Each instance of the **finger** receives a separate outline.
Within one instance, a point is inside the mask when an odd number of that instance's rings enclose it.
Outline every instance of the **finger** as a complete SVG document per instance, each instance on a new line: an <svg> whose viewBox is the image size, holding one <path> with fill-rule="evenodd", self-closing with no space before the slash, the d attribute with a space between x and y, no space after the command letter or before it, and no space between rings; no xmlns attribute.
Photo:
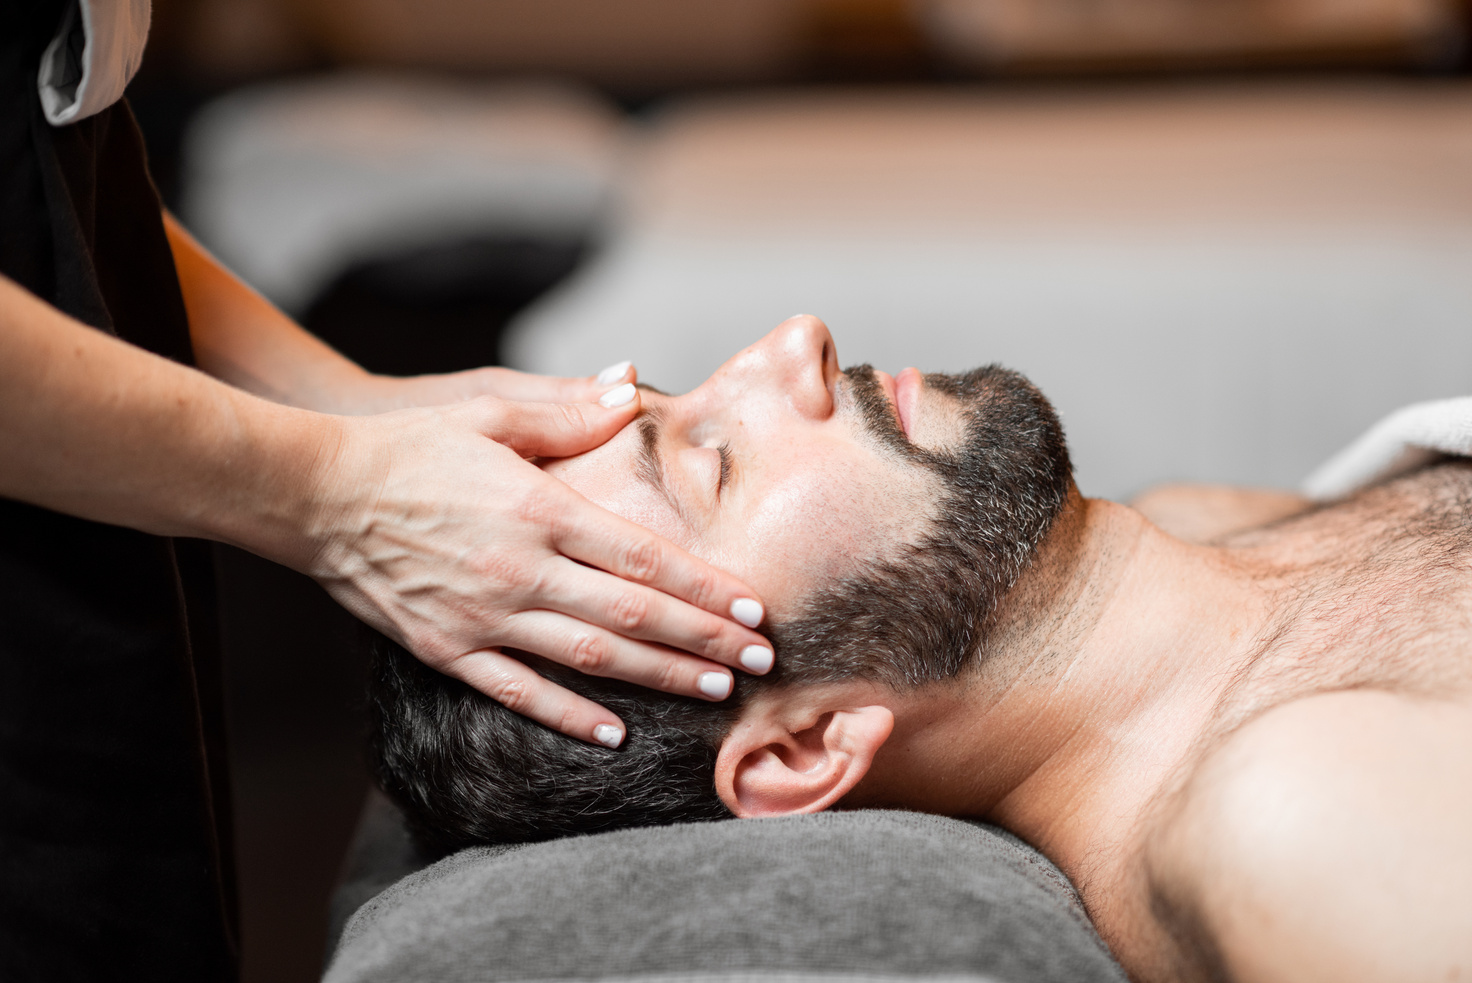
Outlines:
<svg viewBox="0 0 1472 983"><path fill-rule="evenodd" d="M493 374L494 389L488 392L506 400L541 402L591 402L616 385L637 380L637 372L629 361L623 361L610 366L593 376L575 377L562 377L533 374L499 367L480 371Z"/></svg>
<svg viewBox="0 0 1472 983"><path fill-rule="evenodd" d="M631 384L623 383L604 393L599 402L565 403L514 402L488 398L475 401L470 411L479 415L478 426L482 433L527 457L568 457L590 450L604 443L636 417L641 407L639 391Z"/></svg>
<svg viewBox="0 0 1472 983"><path fill-rule="evenodd" d="M631 361L624 360L606 367L596 374L593 380L595 385L599 387L606 387L627 382L632 383L637 382L637 370Z"/></svg>
<svg viewBox="0 0 1472 983"><path fill-rule="evenodd" d="M511 710L568 736L616 749L622 742L627 731L619 718L601 706L549 681L525 664L494 649L484 649L464 655L446 667L446 672Z"/></svg>
<svg viewBox="0 0 1472 983"><path fill-rule="evenodd" d="M618 679L663 692L714 701L724 700L731 693L734 683L731 673L726 667L663 647L627 638L597 626L551 611L526 611L513 616L504 623L505 645L527 651L590 675Z"/></svg>
<svg viewBox="0 0 1472 983"><path fill-rule="evenodd" d="M571 502L554 516L553 543L563 555L628 580L644 584L707 611L733 620L753 629L764 619L764 607L757 594L739 579L691 555L643 527L601 509L579 496L576 504Z"/></svg>
<svg viewBox="0 0 1472 983"><path fill-rule="evenodd" d="M537 600L539 606L549 608L575 620L575 624L597 625L626 638L656 643L756 674L769 672L774 662L772 646L763 636L726 618L688 604L656 589L628 581L580 564L566 561L566 569L546 579L546 593ZM661 690L667 687L652 683L644 684Z"/></svg>

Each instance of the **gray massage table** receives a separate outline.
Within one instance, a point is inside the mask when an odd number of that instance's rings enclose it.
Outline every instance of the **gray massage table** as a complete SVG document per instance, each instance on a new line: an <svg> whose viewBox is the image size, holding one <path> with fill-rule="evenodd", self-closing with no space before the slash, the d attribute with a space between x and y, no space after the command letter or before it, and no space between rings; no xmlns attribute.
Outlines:
<svg viewBox="0 0 1472 983"><path fill-rule="evenodd" d="M392 805L375 796L364 815L332 913L334 946L325 978L328 983L387 983L558 980L670 981L827 980L1122 983L1126 978L1090 925L1073 887L1047 859L1008 833L980 824L905 812L864 811L629 830L527 845L470 848L433 863L417 853Z"/></svg>

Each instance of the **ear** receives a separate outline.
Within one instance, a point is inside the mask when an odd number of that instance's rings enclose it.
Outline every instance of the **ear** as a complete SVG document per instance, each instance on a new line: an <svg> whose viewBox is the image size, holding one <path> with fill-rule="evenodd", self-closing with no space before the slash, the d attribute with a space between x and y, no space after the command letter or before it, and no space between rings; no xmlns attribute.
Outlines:
<svg viewBox="0 0 1472 983"><path fill-rule="evenodd" d="M722 744L716 765L716 788L721 799L734 814L742 818L818 812L831 807L856 786L868 772L875 755L893 731L894 717L890 708L878 705L827 711L794 727L773 715L740 722Z"/></svg>

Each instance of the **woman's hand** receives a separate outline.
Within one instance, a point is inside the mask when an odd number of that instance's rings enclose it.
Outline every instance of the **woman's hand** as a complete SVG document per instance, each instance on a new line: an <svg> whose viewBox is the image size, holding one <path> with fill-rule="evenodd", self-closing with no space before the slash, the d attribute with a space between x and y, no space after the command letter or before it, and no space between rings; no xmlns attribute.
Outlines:
<svg viewBox="0 0 1472 983"><path fill-rule="evenodd" d="M752 629L760 620L762 608L751 589L640 526L602 510L525 459L570 456L604 443L639 413L638 391L626 384L609 393L623 405L511 402L487 396L452 405L342 420L343 435L335 454L319 466L321 497L315 555L293 563L316 577L338 601L437 669L465 682L516 711L572 736L617 747L625 730L613 713L548 681L502 649L516 648L589 672L696 698L721 699L731 691L730 665L770 665L770 644Z"/></svg>
<svg viewBox="0 0 1472 983"><path fill-rule="evenodd" d="M0 276L0 495L81 517L163 535L201 537L231 543L317 577L339 601L431 664L534 718L577 737L617 746L624 729L608 711L556 687L499 649L512 646L596 673L689 695L719 700L732 688L728 665L771 666L771 647L751 628L761 621L761 605L747 587L644 529L594 506L524 458L573 455L602 444L639 413L638 391L626 380L621 405L599 406L593 396L633 371L621 364L603 379L553 380L493 369L393 382L401 401L450 404L371 416L344 416L341 395L356 398L381 382L301 330L222 268L170 219L168 223L200 367L215 379L84 326ZM588 403L514 402L475 393L490 388L536 400L582 393Z"/></svg>

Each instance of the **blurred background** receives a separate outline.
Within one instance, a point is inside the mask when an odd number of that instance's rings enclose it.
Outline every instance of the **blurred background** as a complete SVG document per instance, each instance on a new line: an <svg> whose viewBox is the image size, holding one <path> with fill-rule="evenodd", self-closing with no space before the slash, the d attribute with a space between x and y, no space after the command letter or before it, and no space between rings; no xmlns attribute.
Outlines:
<svg viewBox="0 0 1472 983"><path fill-rule="evenodd" d="M1409 401L1472 393L1472 78L1468 78L1469 5L1458 0L454 0L157 0L144 70L130 90L165 200L230 266L330 343L375 371L410 374L495 363L576 376L631 357L646 380L675 391L695 385L728 356L798 310L825 318L844 362L950 371L997 360L1028 373L1060 407L1085 493L1125 499L1153 482L1187 479L1288 487L1381 414ZM327 900L367 785L362 760L362 674L353 622L308 581L239 552L220 548L247 981L291 983L320 975Z"/></svg>

